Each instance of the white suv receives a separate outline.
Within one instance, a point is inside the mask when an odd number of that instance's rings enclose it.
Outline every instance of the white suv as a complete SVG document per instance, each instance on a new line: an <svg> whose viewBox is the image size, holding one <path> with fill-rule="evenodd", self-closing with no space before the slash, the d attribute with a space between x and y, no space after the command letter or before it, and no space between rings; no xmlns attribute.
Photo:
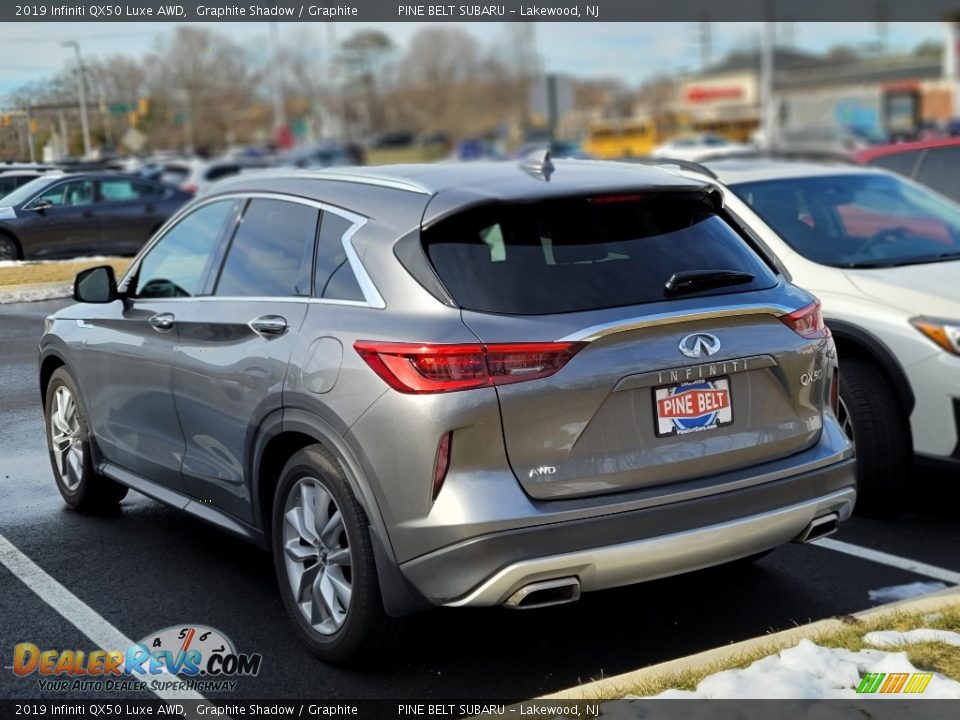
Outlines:
<svg viewBox="0 0 960 720"><path fill-rule="evenodd" d="M774 255L795 283L821 298L825 318L834 335L841 364L840 396L846 431L856 443L858 459L859 508L872 512L892 509L908 483L912 458L960 470L960 206L922 186L883 171L843 164L805 163L766 159L731 159L708 163L714 180L724 186L727 210Z"/></svg>

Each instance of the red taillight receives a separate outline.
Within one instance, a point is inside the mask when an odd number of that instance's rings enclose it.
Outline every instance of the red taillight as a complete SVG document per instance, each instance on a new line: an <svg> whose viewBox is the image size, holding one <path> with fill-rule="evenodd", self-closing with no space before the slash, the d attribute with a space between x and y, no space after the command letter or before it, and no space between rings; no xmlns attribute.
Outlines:
<svg viewBox="0 0 960 720"><path fill-rule="evenodd" d="M434 473L433 484L433 499L436 499L444 483L449 467L450 454L452 438L452 432L447 432L441 438L438 444Z"/></svg>
<svg viewBox="0 0 960 720"><path fill-rule="evenodd" d="M824 322L822 314L820 301L816 300L812 303L788 314L780 316L780 320L798 334L810 339L829 337L831 334Z"/></svg>
<svg viewBox="0 0 960 720"><path fill-rule="evenodd" d="M195 195L198 189L198 185L191 183L185 183L180 186L181 190L190 194Z"/></svg>
<svg viewBox="0 0 960 720"><path fill-rule="evenodd" d="M548 377L564 366L582 346L582 343L451 344L422 344L358 341L353 346L376 373L393 388L404 393L429 393L446 392L505 384Z"/></svg>
<svg viewBox="0 0 960 720"><path fill-rule="evenodd" d="M833 371L830 387L830 395L829 399L831 407L835 416L839 416L839 369Z"/></svg>

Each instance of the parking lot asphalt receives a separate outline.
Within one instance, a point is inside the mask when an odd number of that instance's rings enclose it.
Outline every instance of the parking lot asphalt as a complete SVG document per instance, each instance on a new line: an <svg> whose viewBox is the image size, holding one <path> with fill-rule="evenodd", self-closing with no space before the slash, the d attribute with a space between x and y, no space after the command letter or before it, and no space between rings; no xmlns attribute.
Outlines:
<svg viewBox="0 0 960 720"><path fill-rule="evenodd" d="M66 509L56 489L47 456L36 375L36 351L44 317L66 301L0 305L0 534L77 599L129 638L139 639L154 631L179 624L202 624L222 630L242 652L263 654L263 665L258 677L242 679L232 694L209 693L211 698L429 699L434 698L523 699L825 617L843 615L872 606L869 590L932 579L897 567L821 547L792 545L777 550L751 568L724 567L622 589L589 594L575 604L535 611L441 609L412 618L396 651L363 670L336 669L318 662L302 649L284 615L268 555L189 517L131 492L115 516L86 517ZM900 517L882 520L854 518L835 537L844 542L960 573L960 475L936 475L916 469ZM43 648L97 649L86 633L58 612L56 598L39 596L19 577L0 565L0 698L63 698L63 694L40 691L35 677L19 678L9 669L15 643L32 642Z"/></svg>

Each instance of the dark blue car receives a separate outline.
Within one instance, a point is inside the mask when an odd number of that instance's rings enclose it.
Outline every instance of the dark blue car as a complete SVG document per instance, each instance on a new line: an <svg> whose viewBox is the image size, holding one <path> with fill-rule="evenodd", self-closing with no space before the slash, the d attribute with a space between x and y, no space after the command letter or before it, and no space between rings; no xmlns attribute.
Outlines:
<svg viewBox="0 0 960 720"><path fill-rule="evenodd" d="M162 183L114 173L79 173L75 174L45 174L0 198L0 260L61 258L92 254L134 255L164 222L192 196L178 189Z"/></svg>

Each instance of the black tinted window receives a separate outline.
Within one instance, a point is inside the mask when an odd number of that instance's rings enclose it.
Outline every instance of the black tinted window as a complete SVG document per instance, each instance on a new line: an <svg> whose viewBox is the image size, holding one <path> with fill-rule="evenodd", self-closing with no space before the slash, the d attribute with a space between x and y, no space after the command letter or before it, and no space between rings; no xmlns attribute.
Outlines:
<svg viewBox="0 0 960 720"><path fill-rule="evenodd" d="M187 297L195 295L201 290L201 284L213 255L224 224L234 204L231 199L205 205L188 215L167 231L142 259L137 278L136 296L143 298L170 297Z"/></svg>
<svg viewBox="0 0 960 720"><path fill-rule="evenodd" d="M364 297L351 267L348 261L343 243L343 237L353 224L344 218L330 212L325 212L322 218L316 257L315 289L314 293L316 297L329 299L359 301L363 301Z"/></svg>
<svg viewBox="0 0 960 720"><path fill-rule="evenodd" d="M960 175L957 170L960 159L960 147L943 147L928 150L916 178L920 182L941 193L955 200L960 200Z"/></svg>
<svg viewBox="0 0 960 720"><path fill-rule="evenodd" d="M519 206L499 206L471 211L441 223L425 233L428 255L444 284L461 307L483 311L516 314L546 314L631 305L667 299L665 285L675 272L703 270L731 270L754 274L754 281L734 286L701 290L700 294L730 293L773 286L777 279L734 230L701 201L690 196L647 196L608 198L581 198Z"/></svg>
<svg viewBox="0 0 960 720"><path fill-rule="evenodd" d="M917 162L920 151L911 151L881 156L870 160L868 164L886 169L907 177L911 177Z"/></svg>
<svg viewBox="0 0 960 720"><path fill-rule="evenodd" d="M216 294L222 296L256 296L271 297L309 294L310 264L307 260L316 234L319 210L302 204L270 199L253 199L248 205L231 244L219 278Z"/></svg>

